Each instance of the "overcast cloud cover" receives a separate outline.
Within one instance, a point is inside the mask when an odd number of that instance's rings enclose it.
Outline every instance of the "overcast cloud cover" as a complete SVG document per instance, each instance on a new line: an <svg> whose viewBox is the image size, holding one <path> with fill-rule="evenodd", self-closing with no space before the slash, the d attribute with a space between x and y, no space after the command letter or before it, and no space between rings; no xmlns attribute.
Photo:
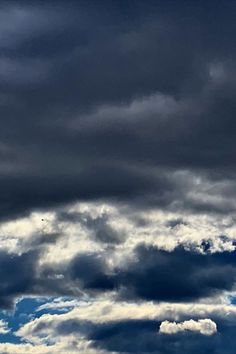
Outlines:
<svg viewBox="0 0 236 354"><path fill-rule="evenodd" d="M236 157L236 48L235 44L236 22L236 1L151 0L25 1L1 0L0 8L0 243L0 354L38 354L69 353L92 354L235 354L236 308Z"/></svg>

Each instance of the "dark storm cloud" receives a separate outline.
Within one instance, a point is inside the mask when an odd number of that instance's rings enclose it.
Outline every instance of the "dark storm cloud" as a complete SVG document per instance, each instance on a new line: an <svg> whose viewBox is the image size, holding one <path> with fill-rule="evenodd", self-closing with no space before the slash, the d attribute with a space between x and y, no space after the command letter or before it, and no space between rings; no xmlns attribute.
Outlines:
<svg viewBox="0 0 236 354"><path fill-rule="evenodd" d="M109 272L106 262L99 256L93 255L82 254L75 257L72 261L69 267L69 277L73 280L71 281L79 280L83 289L102 291L114 290L114 281L112 276Z"/></svg>
<svg viewBox="0 0 236 354"><path fill-rule="evenodd" d="M127 269L121 269L118 278L120 282L122 296L126 298L133 297L147 300L178 301L194 301L197 299L207 297L218 293L225 290L232 290L236 279L236 275L235 252L227 252L203 255L190 251L186 251L181 247L176 248L173 252L158 250L154 247L139 246L136 250L136 260L127 264Z"/></svg>
<svg viewBox="0 0 236 354"><path fill-rule="evenodd" d="M30 2L3 1L1 7L2 14L0 44L2 51L0 62L0 90L1 130L0 134L1 180L1 200L0 209L2 217L15 217L34 208L40 208L82 199L110 198L135 202L138 196L141 204L151 199L151 204L159 206L169 205L179 199L184 202L187 189L179 196L176 180L171 188L177 192L169 194L170 185L159 184L158 174L169 174L178 169L204 172L208 177L222 179L234 179L235 149L235 80L234 17L235 3L190 2L180 1L178 5L171 1L126 2L120 1L111 3L107 1L79 2L72 1L56 3L36 1ZM183 203L185 208L228 212L233 210L222 205ZM108 108L108 121L104 121L104 106ZM121 108L131 104L131 113ZM148 99L140 108L143 98ZM162 104L157 103L161 96L163 100ZM154 97L152 102L148 101L149 97Z"/></svg>
<svg viewBox="0 0 236 354"><path fill-rule="evenodd" d="M20 255L14 254L10 254L2 250L0 253L0 308L7 308L11 307L16 297L31 291L34 285L35 281L35 277L37 262L39 256L37 252L33 251L28 252Z"/></svg>
<svg viewBox="0 0 236 354"><path fill-rule="evenodd" d="M24 214L32 208L50 207L73 201L80 200L106 199L111 200L125 200L134 199L147 193L155 192L156 203L162 205L168 203L167 195L174 193L172 184L168 179L161 175L154 178L145 171L139 171L124 167L109 166L106 164L99 165L94 164L89 166L81 171L77 171L78 166L75 166L74 171L64 173L61 170L53 171L51 175L45 171L41 171L42 175L38 172L37 177L33 174L25 176L0 177L0 189L1 195L0 214L0 218L4 219Z"/></svg>
<svg viewBox="0 0 236 354"><path fill-rule="evenodd" d="M236 270L235 251L229 252L200 254L193 250L187 251L183 247L179 247L171 252L160 250L152 246L139 245L135 250L134 256L124 264L119 267L112 268L107 264L105 259L95 255L80 255L74 258L68 267L68 272L66 276L74 280L78 280L82 288L86 291L97 291L95 292L116 290L118 298L129 300L134 299L177 302L195 301L198 299L216 295L228 290L229 291L234 289L236 278Z"/></svg>

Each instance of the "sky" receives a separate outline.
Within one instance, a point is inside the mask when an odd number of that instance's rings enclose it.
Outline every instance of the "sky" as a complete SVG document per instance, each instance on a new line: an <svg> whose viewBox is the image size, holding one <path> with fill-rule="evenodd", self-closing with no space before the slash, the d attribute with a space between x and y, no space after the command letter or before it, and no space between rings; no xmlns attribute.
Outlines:
<svg viewBox="0 0 236 354"><path fill-rule="evenodd" d="M0 5L0 301L0 354L235 354L236 308L236 79L236 1L232 0L171 0L64 0L51 1L1 0Z"/></svg>

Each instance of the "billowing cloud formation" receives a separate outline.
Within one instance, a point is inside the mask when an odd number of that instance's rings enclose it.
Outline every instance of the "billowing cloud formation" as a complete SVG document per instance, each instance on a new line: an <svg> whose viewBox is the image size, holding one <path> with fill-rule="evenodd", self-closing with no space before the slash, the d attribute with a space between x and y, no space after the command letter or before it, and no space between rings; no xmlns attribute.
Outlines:
<svg viewBox="0 0 236 354"><path fill-rule="evenodd" d="M148 4L128 2L123 6L119 3L112 5L107 1L90 4L61 1L55 6L37 1L30 5L26 2L3 2L0 44L3 54L1 58L1 115L4 120L0 135L1 181L1 218L7 218L28 212L33 208L41 208L76 200L113 199L141 205L147 204L164 207L181 207L189 209L223 212L234 210L234 131L235 97L234 32L235 26L233 16L234 2L230 1L225 5L210 6L210 0L202 7L191 0L190 5L182 0L178 5L149 0ZM192 196L192 186L185 182L178 171L188 171L196 178L205 178L207 186L195 186L206 198Z"/></svg>
<svg viewBox="0 0 236 354"><path fill-rule="evenodd" d="M174 334L180 332L187 331L191 331L198 332L203 335L212 335L217 332L217 328L216 323L209 319L202 319L200 320L190 320L178 323L175 322L163 321L160 326L159 332L165 334Z"/></svg>

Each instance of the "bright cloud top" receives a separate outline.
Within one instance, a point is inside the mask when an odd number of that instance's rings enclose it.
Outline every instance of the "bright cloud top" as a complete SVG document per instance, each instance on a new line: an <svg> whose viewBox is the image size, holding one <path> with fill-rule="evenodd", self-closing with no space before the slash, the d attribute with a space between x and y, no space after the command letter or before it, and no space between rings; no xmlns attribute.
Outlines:
<svg viewBox="0 0 236 354"><path fill-rule="evenodd" d="M209 336L215 334L217 331L217 327L215 322L210 319L206 319L194 320L191 320L193 319L178 323L175 322L163 321L160 326L159 332L165 334L175 334L179 332L183 332L188 331L198 332L203 335Z"/></svg>

